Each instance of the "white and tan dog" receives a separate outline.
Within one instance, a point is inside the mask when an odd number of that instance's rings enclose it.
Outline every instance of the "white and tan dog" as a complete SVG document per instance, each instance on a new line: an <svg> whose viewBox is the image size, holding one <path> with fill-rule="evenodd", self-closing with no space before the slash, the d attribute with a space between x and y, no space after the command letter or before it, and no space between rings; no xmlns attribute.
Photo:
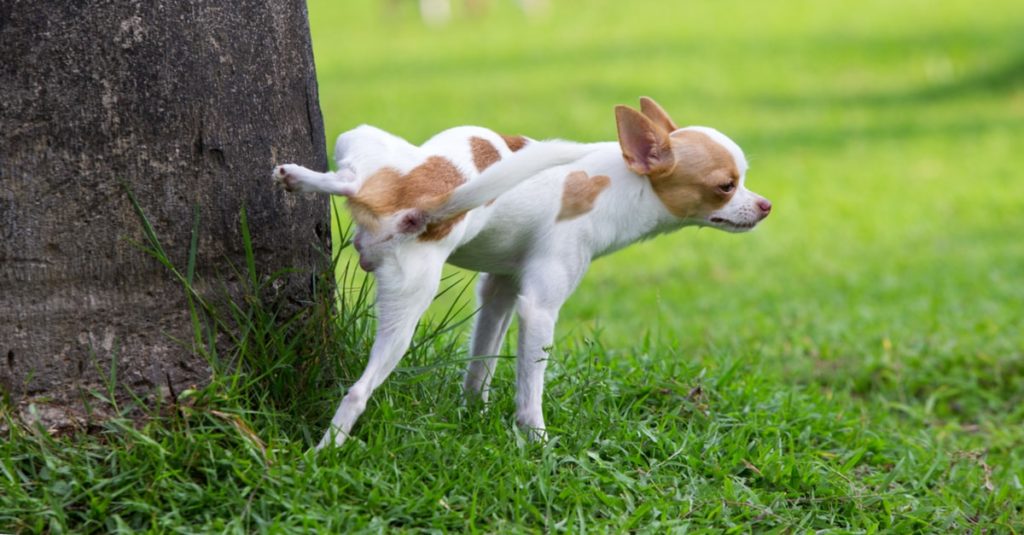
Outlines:
<svg viewBox="0 0 1024 535"><path fill-rule="evenodd" d="M544 437L542 394L546 362L560 308L580 282L591 261L640 240L687 226L708 226L732 232L749 231L770 213L771 203L743 186L748 164L740 148L722 133L707 127L679 128L652 99L642 98L640 111L622 105L615 108L619 142L580 144L503 136L480 127L457 127L438 134L419 147L376 128L362 126L340 135L335 150L338 172L320 173L292 164L277 166L272 176L288 190L344 195L358 227L354 241L362 267L377 277L378 328L366 369L345 395L318 447L343 444L372 393L392 372L407 349L416 325L437 291L444 262L483 273L478 288L480 310L471 338L471 361L464 377L465 396L486 402L498 352L514 310L519 318L515 419L534 438Z"/></svg>

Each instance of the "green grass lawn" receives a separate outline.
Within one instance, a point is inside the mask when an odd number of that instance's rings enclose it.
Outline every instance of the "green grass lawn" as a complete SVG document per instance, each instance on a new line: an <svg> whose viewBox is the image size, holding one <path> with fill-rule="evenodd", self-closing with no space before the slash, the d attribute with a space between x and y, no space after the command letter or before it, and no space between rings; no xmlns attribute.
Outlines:
<svg viewBox="0 0 1024 535"><path fill-rule="evenodd" d="M446 28L424 28L409 1L388 12L385 1L313 1L309 9L329 148L338 133L365 122L418 142L451 125L480 124L508 133L589 141L614 139L613 105L652 95L681 123L714 125L742 145L751 161L747 186L773 200L774 212L756 232L744 235L689 229L638 245L596 263L562 313L544 401L551 441L532 445L513 427L513 363L501 362L489 411L482 414L460 407L459 382L467 330L464 312L447 315L471 280L457 271L400 369L375 396L344 449L310 454L342 392L360 373L371 337L364 284L348 271L343 281L345 305L336 323L322 304L286 329L273 326L272 310L250 312L243 348L218 358L220 372L209 389L187 394L142 425L114 419L86 437L53 439L14 424L0 447L0 530L308 531L661 532L1024 532L1024 112L1024 3L1018 1L694 2L552 0L547 16L528 20L507 0L494 2L482 17L460 12Z"/></svg>

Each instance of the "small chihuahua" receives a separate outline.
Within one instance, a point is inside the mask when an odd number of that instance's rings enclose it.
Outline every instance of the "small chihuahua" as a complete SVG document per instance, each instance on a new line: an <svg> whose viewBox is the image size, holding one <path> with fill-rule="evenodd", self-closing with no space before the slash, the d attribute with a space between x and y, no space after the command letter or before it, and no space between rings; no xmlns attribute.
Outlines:
<svg viewBox="0 0 1024 535"><path fill-rule="evenodd" d="M503 136L485 128L465 126L446 130L419 146L365 124L340 135L334 148L338 172L319 173L293 163L274 168L273 179L289 191L307 191L345 196L358 229L353 242L363 269L376 275L378 323L376 336L365 371L346 393L318 447L343 444L371 395L393 371L407 349L416 326L437 291L444 262L482 273L478 286L479 312L471 338L471 360L465 373L464 392L467 399L486 402L498 352L515 309L519 322L516 386L516 421L534 440L545 437L542 398L544 374L558 314L594 259L646 238L688 226L707 226L731 232L750 231L771 212L771 202L745 188L746 160L739 146L715 129L696 126L679 128L657 103L644 96L639 110L624 106L615 107L618 142L580 144L557 140L538 141L519 136Z"/></svg>

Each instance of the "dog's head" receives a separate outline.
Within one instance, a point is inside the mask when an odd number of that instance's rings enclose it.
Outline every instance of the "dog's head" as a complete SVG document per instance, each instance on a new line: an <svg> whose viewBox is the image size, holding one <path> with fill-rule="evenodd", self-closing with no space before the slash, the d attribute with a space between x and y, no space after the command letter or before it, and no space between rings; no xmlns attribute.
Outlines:
<svg viewBox="0 0 1024 535"><path fill-rule="evenodd" d="M359 255L359 263L362 269L367 272L373 272L389 255L394 255L401 245L418 238L428 228L429 216L422 210L413 208L401 210L397 213L374 219L373 226L368 226L361 223L357 226L353 241L353 245Z"/></svg>
<svg viewBox="0 0 1024 535"><path fill-rule="evenodd" d="M731 139L711 128L693 126L680 129L661 107L651 99L642 97L640 111L624 106L615 108L619 141L625 161L632 171L648 177L656 194L671 213L686 224L709 226L730 232L744 232L753 228L770 213L772 205L768 200L747 189L744 184L748 164L742 151Z"/></svg>

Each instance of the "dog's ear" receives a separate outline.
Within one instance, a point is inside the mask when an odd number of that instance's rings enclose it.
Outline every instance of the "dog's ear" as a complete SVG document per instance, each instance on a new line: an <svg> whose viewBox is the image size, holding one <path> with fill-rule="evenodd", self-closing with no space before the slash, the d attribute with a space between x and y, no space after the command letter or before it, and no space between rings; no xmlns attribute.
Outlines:
<svg viewBox="0 0 1024 535"><path fill-rule="evenodd" d="M426 227L428 222L427 214L423 211L415 208L406 210L399 214L396 230L401 234L411 234L413 235L421 233Z"/></svg>
<svg viewBox="0 0 1024 535"><path fill-rule="evenodd" d="M678 129L678 127L661 106L652 99L645 96L640 98L641 112L653 122L670 133Z"/></svg>
<svg viewBox="0 0 1024 535"><path fill-rule="evenodd" d="M670 171L674 166L674 159L668 134L666 130L635 109L620 105L615 107L615 112L620 146L625 160L630 169L641 175L653 175Z"/></svg>

